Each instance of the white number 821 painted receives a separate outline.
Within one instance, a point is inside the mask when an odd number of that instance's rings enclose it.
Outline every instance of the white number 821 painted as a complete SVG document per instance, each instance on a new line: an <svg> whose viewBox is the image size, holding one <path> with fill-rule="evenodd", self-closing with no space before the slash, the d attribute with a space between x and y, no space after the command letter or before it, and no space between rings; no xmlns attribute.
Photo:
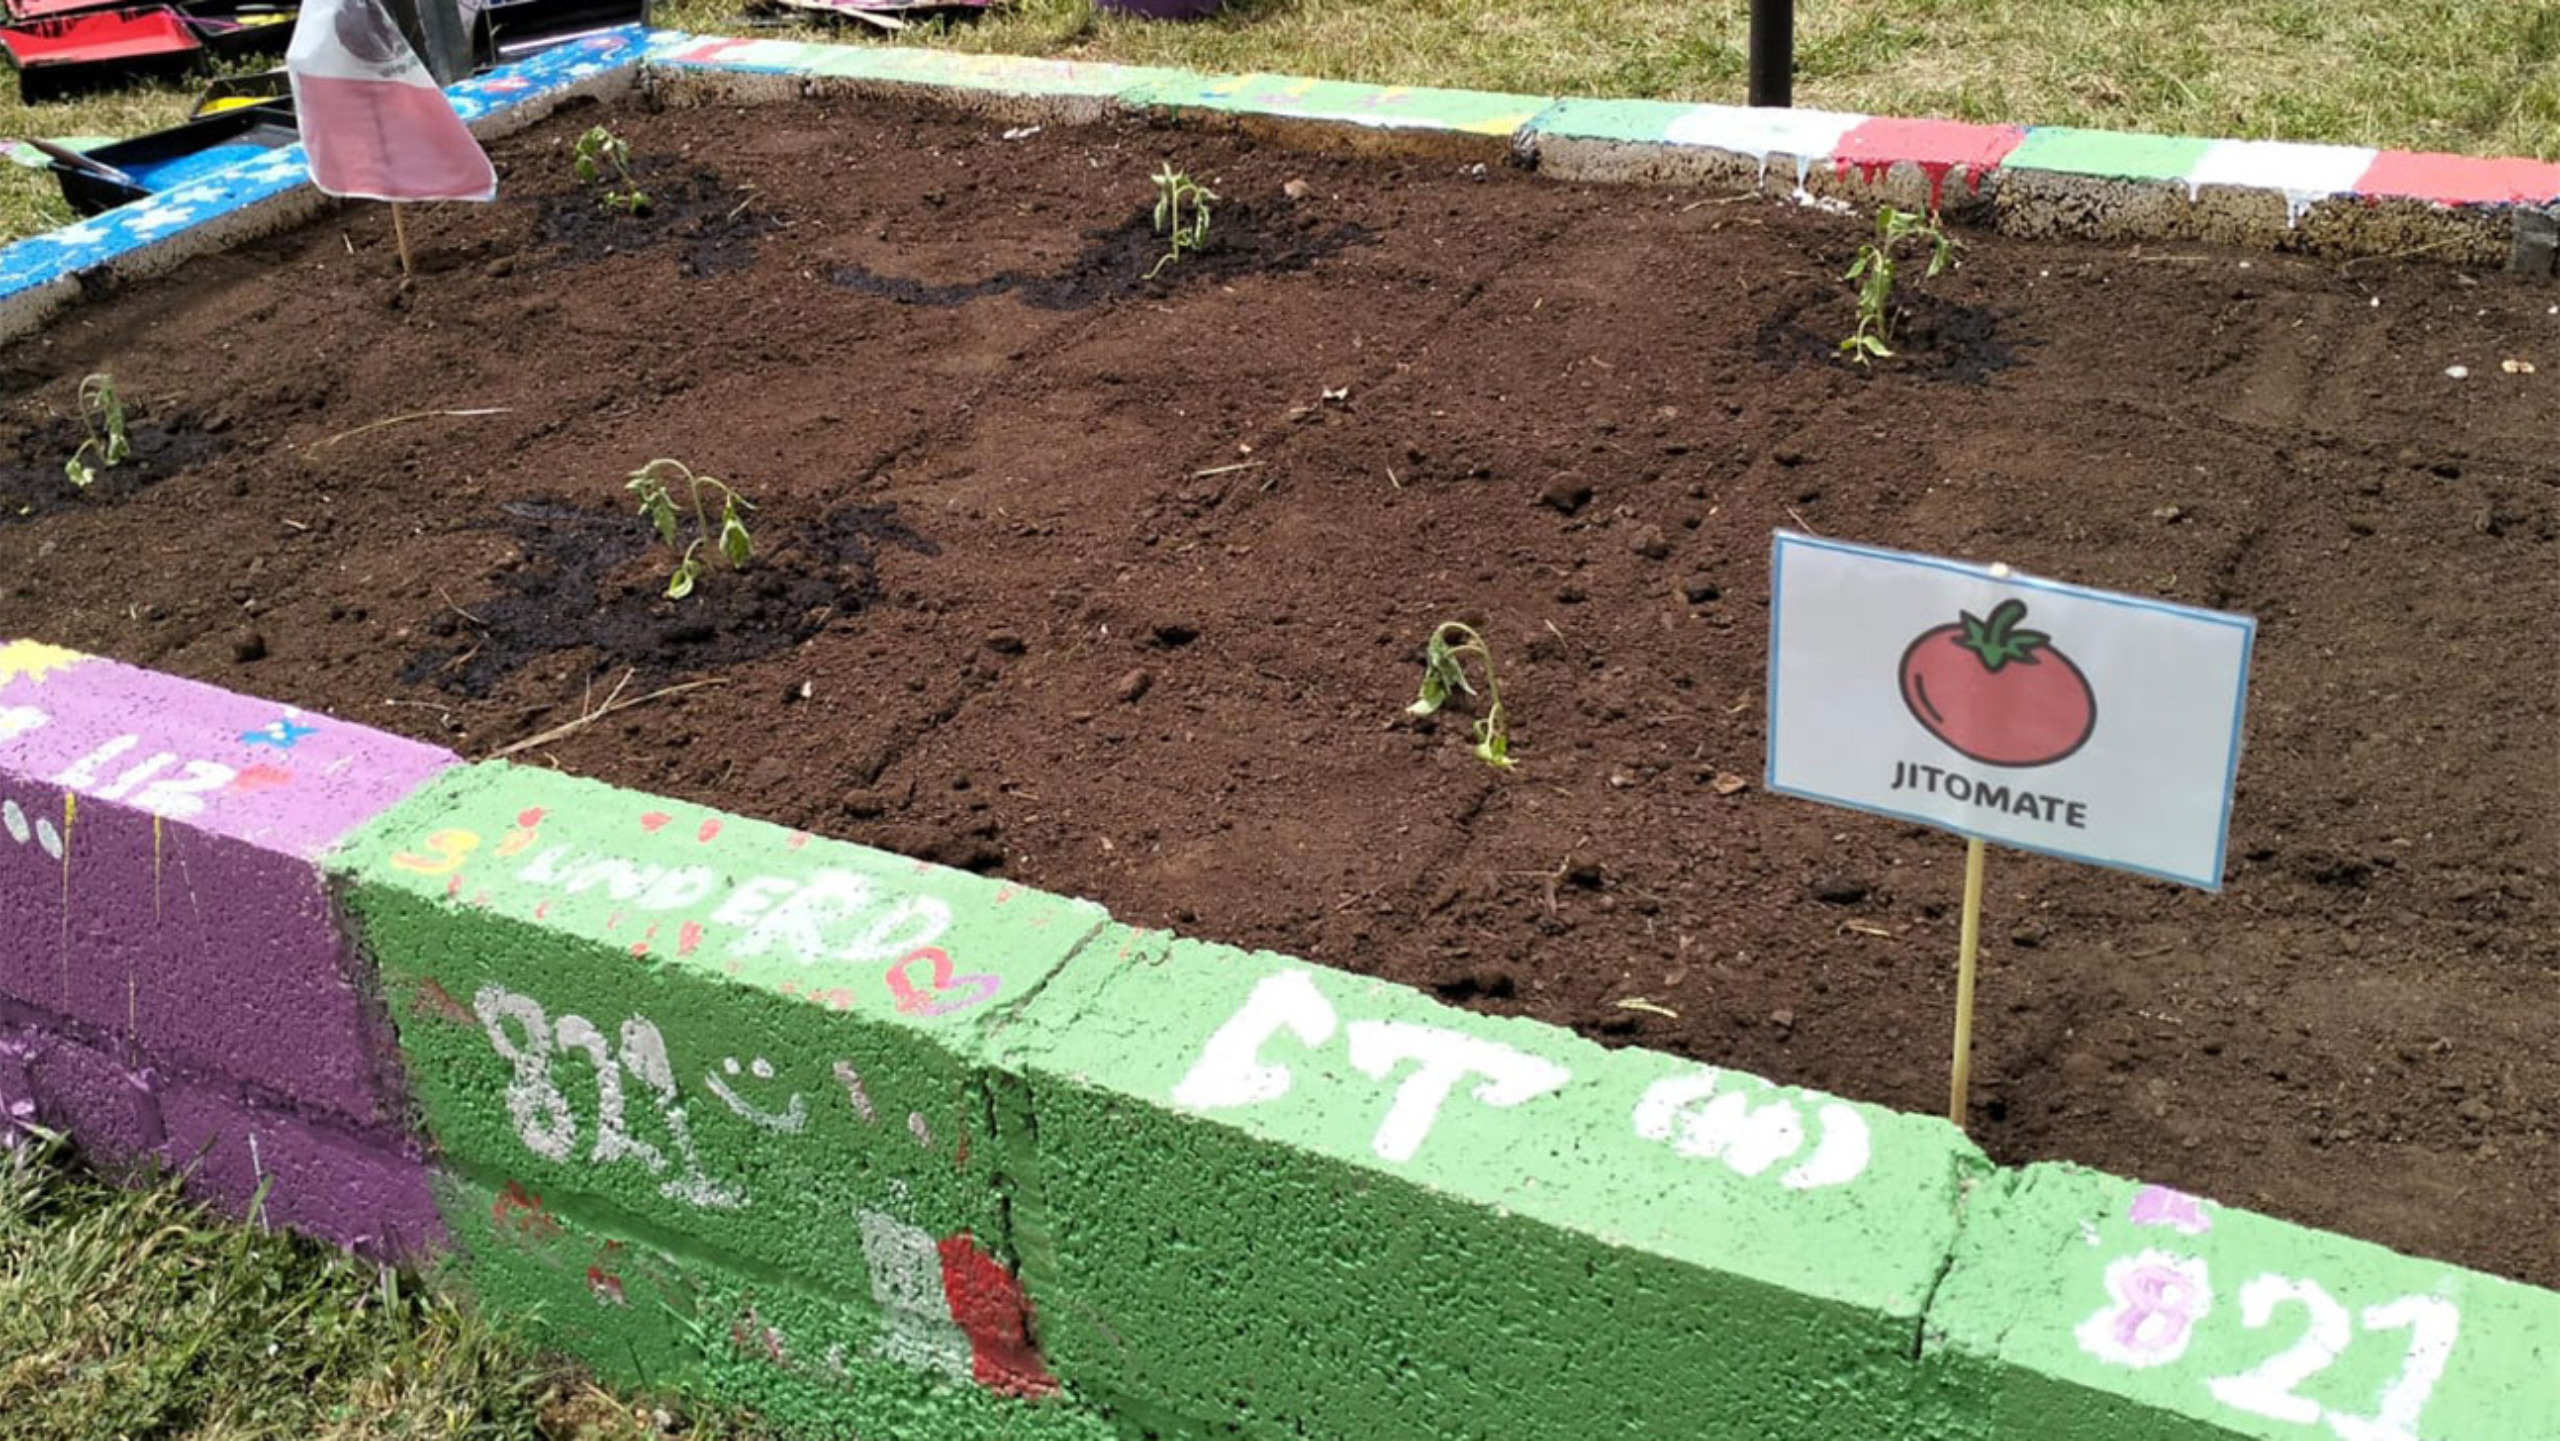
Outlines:
<svg viewBox="0 0 2560 1441"><path fill-rule="evenodd" d="M2264 1273L2242 1286L2239 1298L2241 1324L2251 1332L2269 1328L2280 1306L2297 1305L2307 1313L2307 1326L2291 1346L2241 1374L2209 1379L2205 1384L2216 1400L2234 1409L2303 1427L2326 1423L2341 1441L2420 1441L2418 1422L2451 1357L2460 1331L2459 1311L2449 1300L2415 1294L2368 1306L2358 1318L2314 1281ZM2205 1261L2146 1252L2114 1262L2105 1275L2111 1300L2075 1332L2085 1352L2114 1364L2139 1369L2173 1363L2185 1353L2194 1326L2214 1309ZM2359 1319L2366 1334L2405 1329L2410 1335L2402 1366L2382 1390L2375 1415L2340 1413L2298 1393L2300 1386L2335 1363L2353 1342Z"/></svg>

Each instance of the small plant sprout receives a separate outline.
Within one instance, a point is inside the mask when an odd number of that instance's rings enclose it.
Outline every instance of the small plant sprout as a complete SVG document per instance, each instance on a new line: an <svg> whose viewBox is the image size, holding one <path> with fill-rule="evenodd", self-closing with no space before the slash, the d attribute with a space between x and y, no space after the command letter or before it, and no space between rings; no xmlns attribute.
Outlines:
<svg viewBox="0 0 2560 1441"><path fill-rule="evenodd" d="M114 468L131 455L124 411L112 375L102 372L89 374L80 383L77 393L78 412L85 436L65 465L66 478L74 487L85 490L95 481L99 467ZM98 461L96 467L89 463L92 456Z"/></svg>
<svg viewBox="0 0 2560 1441"><path fill-rule="evenodd" d="M1508 755L1508 730L1491 651L1483 637L1470 626L1452 621L1440 624L1429 637L1419 698L1407 708L1408 714L1423 718L1437 713L1453 693L1477 694L1465 671L1465 659L1474 657L1485 676L1486 709L1473 725L1474 755L1492 766L1507 770L1515 764Z"/></svg>
<svg viewBox="0 0 2560 1441"><path fill-rule="evenodd" d="M1182 172L1176 172L1167 161L1152 178L1158 195L1153 214L1155 231L1166 238L1169 248L1144 277L1151 281L1168 266L1178 262L1186 252L1195 252L1204 246L1211 224L1210 204L1219 197ZM1184 217L1187 203L1189 218Z"/></svg>
<svg viewBox="0 0 2560 1441"><path fill-rule="evenodd" d="M1888 344L1893 316L1892 299L1897 273L1898 253L1905 241L1921 241L1930 247L1924 278L1934 278L1951 267L1960 244L1945 232L1934 214L1920 215L1887 206L1877 213L1875 240L1861 246L1844 279L1858 286L1858 322L1855 331L1837 347L1861 365L1894 355Z"/></svg>
<svg viewBox="0 0 2560 1441"><path fill-rule="evenodd" d="M604 207L634 213L647 209L652 199L633 182L629 144L601 125L591 128L578 138L573 153L573 171L583 186L603 187L599 200Z"/></svg>
<svg viewBox="0 0 2560 1441"><path fill-rule="evenodd" d="M684 489L695 523L693 539L684 544L664 594L673 601L689 596L709 563L701 554L707 543L734 569L743 568L752 554L752 541L740 513L754 507L722 480L696 472L678 460L654 459L632 474L626 488L640 498L640 513L648 518L670 550L678 548L682 511L675 490ZM705 491L715 492L720 500L720 521L715 535L705 509Z"/></svg>

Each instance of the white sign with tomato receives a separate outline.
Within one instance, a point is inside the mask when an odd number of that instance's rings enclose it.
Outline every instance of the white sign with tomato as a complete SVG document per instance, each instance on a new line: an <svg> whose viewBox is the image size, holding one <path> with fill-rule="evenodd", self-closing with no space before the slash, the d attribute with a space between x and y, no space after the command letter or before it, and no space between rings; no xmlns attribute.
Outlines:
<svg viewBox="0 0 2560 1441"><path fill-rule="evenodd" d="M1772 791L1936 825L1967 836L2213 889L2220 887L2254 625L2251 618L2035 579L1988 567L1780 532L1774 546L1767 786Z"/></svg>

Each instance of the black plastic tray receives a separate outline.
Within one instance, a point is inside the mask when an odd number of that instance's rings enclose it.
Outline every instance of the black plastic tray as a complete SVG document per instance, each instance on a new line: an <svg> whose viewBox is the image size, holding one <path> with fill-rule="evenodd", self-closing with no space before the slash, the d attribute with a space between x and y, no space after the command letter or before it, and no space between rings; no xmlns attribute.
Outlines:
<svg viewBox="0 0 2560 1441"><path fill-rule="evenodd" d="M137 183L128 185L55 161L52 166L67 201L75 212L86 217L192 180L192 174L168 175L170 166L220 146L242 145L271 150L291 145L300 137L289 100L224 112L86 152L90 158L133 177Z"/></svg>

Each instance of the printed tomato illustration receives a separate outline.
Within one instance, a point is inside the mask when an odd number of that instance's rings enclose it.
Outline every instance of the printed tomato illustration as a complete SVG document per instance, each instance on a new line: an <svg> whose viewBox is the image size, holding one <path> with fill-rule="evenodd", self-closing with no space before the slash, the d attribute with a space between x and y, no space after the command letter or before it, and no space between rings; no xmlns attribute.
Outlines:
<svg viewBox="0 0 2560 1441"><path fill-rule="evenodd" d="M1900 689L1911 715L1937 738L1967 758L1989 765L2020 768L2050 765L2075 754L2093 733L2097 716L2096 696L2085 675L2043 632L2020 628L2028 612L2025 603L2013 598L1998 603L1987 619L1962 611L1959 621L1921 633L1906 649L1900 663Z"/></svg>

